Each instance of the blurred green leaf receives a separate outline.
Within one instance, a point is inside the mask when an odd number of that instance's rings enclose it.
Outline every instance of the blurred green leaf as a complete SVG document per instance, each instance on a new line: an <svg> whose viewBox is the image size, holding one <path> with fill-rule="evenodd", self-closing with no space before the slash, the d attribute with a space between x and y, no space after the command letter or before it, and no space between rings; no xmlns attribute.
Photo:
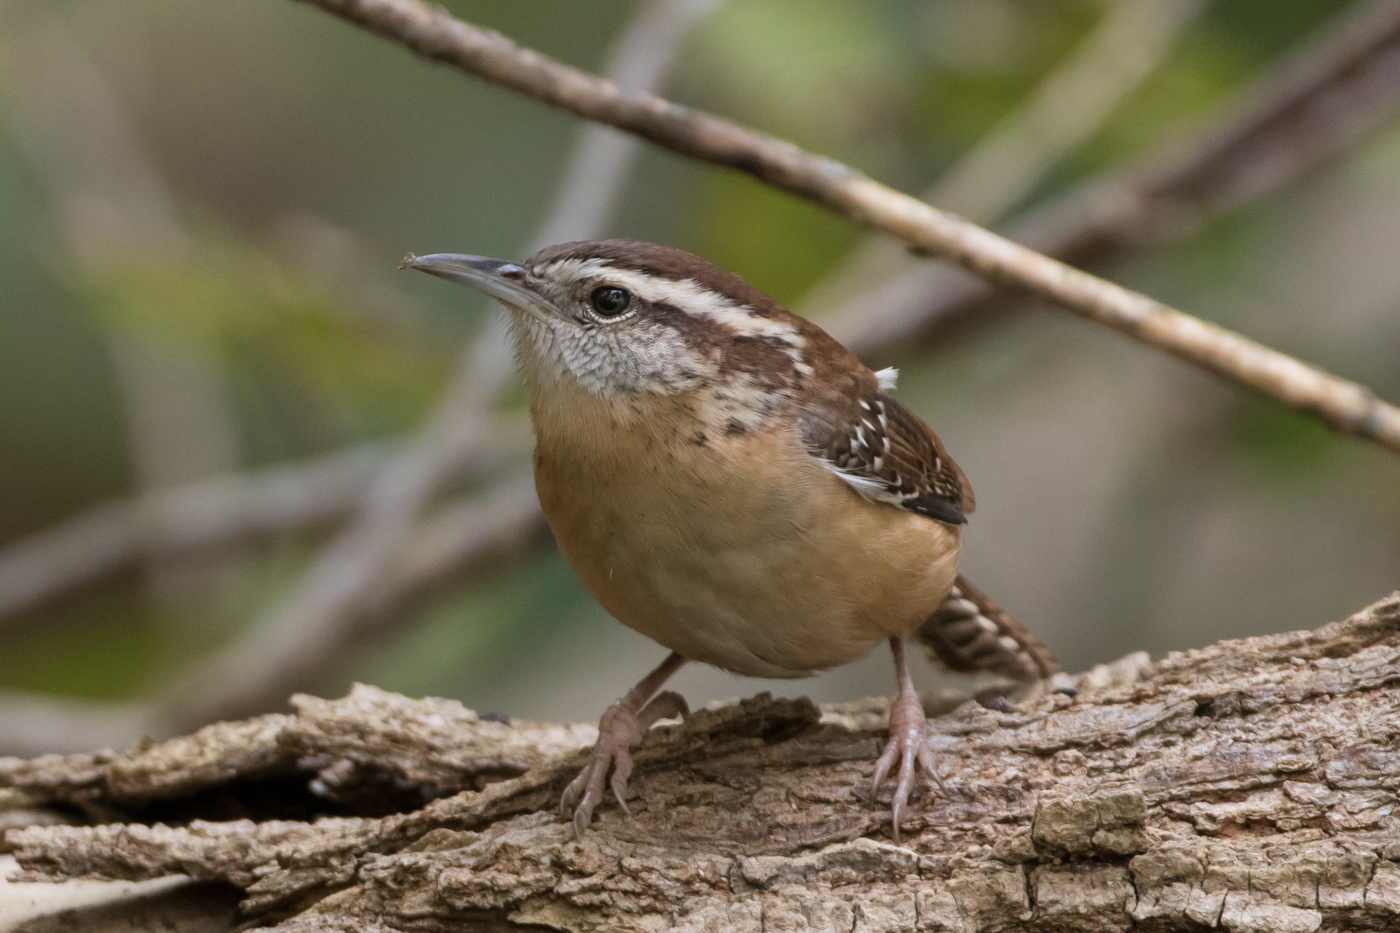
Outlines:
<svg viewBox="0 0 1400 933"><path fill-rule="evenodd" d="M146 603L139 588L118 583L89 598L72 600L36 614L5 632L6 651L0 652L0 683L8 690L59 694L92 699L132 698L156 685L154 679L189 657L182 640L169 637L176 620L162 617Z"/></svg>
<svg viewBox="0 0 1400 933"><path fill-rule="evenodd" d="M739 274L781 303L792 303L835 264L840 257L858 239L859 232L846 221L804 201L783 194L748 177L731 172L709 172L696 196L696 205L692 212L694 230L688 238L689 246L712 261Z"/></svg>
<svg viewBox="0 0 1400 933"><path fill-rule="evenodd" d="M392 327L355 309L355 300L290 268L266 253L239 243L202 239L188 255L162 262L142 255L108 266L109 271L89 282L83 292L97 315L109 325L148 340L220 357L233 369L248 374L247 384L277 389L294 418L311 415L333 426L341 441L403 430L417 422L448 374L454 358L453 346Z"/></svg>
<svg viewBox="0 0 1400 933"><path fill-rule="evenodd" d="M1343 441L1316 418L1305 416L1270 399L1265 399L1251 394L1241 396L1228 421L1228 449L1234 456L1235 462L1253 482L1296 482L1317 477L1331 466Z"/></svg>

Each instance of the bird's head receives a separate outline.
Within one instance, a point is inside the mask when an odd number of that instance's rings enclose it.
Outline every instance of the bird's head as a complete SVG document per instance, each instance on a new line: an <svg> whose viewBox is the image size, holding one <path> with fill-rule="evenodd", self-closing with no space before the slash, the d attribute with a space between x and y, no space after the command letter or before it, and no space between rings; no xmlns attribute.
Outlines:
<svg viewBox="0 0 1400 933"><path fill-rule="evenodd" d="M750 393L755 405L771 404L774 395L792 395L814 371L807 359L809 326L737 276L682 250L637 241L605 240L567 243L551 247L520 263L459 254L439 254L408 258L405 265L485 292L510 309L519 358L533 390L548 390L551 385L575 383L594 395L615 400L646 393L671 395L704 389Z"/></svg>

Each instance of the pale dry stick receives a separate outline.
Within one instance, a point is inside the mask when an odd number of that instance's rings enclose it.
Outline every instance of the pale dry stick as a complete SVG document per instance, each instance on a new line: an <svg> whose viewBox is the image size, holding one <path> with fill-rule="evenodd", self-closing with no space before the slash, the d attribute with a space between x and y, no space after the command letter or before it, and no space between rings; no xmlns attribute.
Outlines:
<svg viewBox="0 0 1400 933"><path fill-rule="evenodd" d="M440 588L473 573L540 537L544 526L528 471L447 506L420 522L377 579L376 586L355 609L355 631L342 634L362 637L376 635L376 629L398 624L414 605ZM0 691L0 756L89 751L106 747L126 749L144 736L172 736L191 717L152 700L125 702L92 702ZM268 708L285 702L285 695L266 701Z"/></svg>
<svg viewBox="0 0 1400 933"><path fill-rule="evenodd" d="M555 202L527 251L528 255L553 244L589 238L607 229L620 201L624 183L631 172L641 145L635 137L596 123L584 124L562 177ZM715 9L721 0L656 0L641 7L623 29L608 56L605 73L621 88L644 90L657 88L675 63L684 40L698 19ZM503 360L510 355L506 316L492 313L478 339L485 343L482 352ZM496 382L488 391L499 392L508 382L510 370L497 368L488 376Z"/></svg>
<svg viewBox="0 0 1400 933"><path fill-rule="evenodd" d="M587 124L581 129L575 150L565 170L555 203L533 243L531 252L559 243L594 236L607 229L620 203L624 181L629 177L640 147L636 138L600 124ZM721 0L661 0L643 6L621 32L608 58L606 72L619 87L634 90L658 88L675 63L683 43L697 21L718 7Z"/></svg>
<svg viewBox="0 0 1400 933"><path fill-rule="evenodd" d="M423 508L440 492L443 482L476 447L489 443L498 429L490 409L512 366L499 325L470 346L438 408L409 449L386 468L373 487L358 518L321 555L284 600L230 646L194 666L158 700L174 732L218 719L254 713L281 703L289 693L309 683L341 646L366 625L366 607L376 604ZM714 4L698 0L654 0L644 10L614 63L620 80L659 81L669 69L687 27ZM572 185L602 185L604 189L561 198L559 210L571 215L557 216L545 225L548 236L593 234L583 225L604 223L612 208L599 193L615 199L622 186L593 172L571 169L566 175ZM575 159L617 155L610 147L589 146L586 140ZM625 56L642 53L649 60L638 67Z"/></svg>
<svg viewBox="0 0 1400 933"><path fill-rule="evenodd" d="M1021 202L1052 170L1096 132L1129 94L1166 59L1179 37L1204 9L1203 0L1121 0L1112 5L1087 37L1010 112L921 195L922 200L981 224L992 224ZM797 311L807 317L821 319L909 269L916 261L897 243L878 237L854 252L807 293Z"/></svg>
<svg viewBox="0 0 1400 933"><path fill-rule="evenodd" d="M1216 110L1205 133L1198 127L1171 135L1188 140L1165 158L1155 153L1142 164L1105 172L1024 216L1009 227L1008 237L1076 267L1106 261L1126 249L1151 245L1191 234L1207 223L1294 181L1379 128L1400 111L1400 1L1372 0L1351 7L1333 24ZM897 346L943 336L986 316L989 307L1014 306L1010 296L957 269L924 263L864 293L821 321L828 330L863 355L886 356Z"/></svg>
<svg viewBox="0 0 1400 933"><path fill-rule="evenodd" d="M1337 431L1368 438L1400 454L1400 410L1378 399L1368 389L1142 295L1059 262L879 183L845 165L720 118L645 93L622 91L613 83L562 64L491 31L479 29L419 0L300 0L398 42L418 54L581 117L627 130L684 156L745 172L772 186L807 199L852 220L895 236L916 248L955 263L998 286L1016 289L1321 418Z"/></svg>
<svg viewBox="0 0 1400 933"><path fill-rule="evenodd" d="M225 547L240 540L293 528L303 529L342 518L392 456L392 448L373 444L344 449L309 461L204 480L102 505L0 551L0 618L12 616L140 561Z"/></svg>
<svg viewBox="0 0 1400 933"><path fill-rule="evenodd" d="M452 502L415 526L412 539L386 573L385 584L368 600L357 635L362 636L376 623L383 625L398 624L407 613L411 603L422 601L428 594L459 579L497 556L510 554L544 533L545 526L535 493L532 473L523 466L514 479L506 480L476 496Z"/></svg>

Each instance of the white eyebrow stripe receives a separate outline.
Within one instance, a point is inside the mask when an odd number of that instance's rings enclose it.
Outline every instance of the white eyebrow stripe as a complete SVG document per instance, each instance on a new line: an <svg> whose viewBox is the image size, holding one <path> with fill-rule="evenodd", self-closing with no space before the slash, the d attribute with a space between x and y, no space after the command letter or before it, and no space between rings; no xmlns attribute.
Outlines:
<svg viewBox="0 0 1400 933"><path fill-rule="evenodd" d="M644 300L671 305L687 313L721 323L742 336L774 338L794 348L801 348L805 342L793 324L751 313L749 309L689 279L675 280L652 276L618 268L598 259L568 259L556 261L539 267L534 271L542 277L563 280L597 279L623 287Z"/></svg>
<svg viewBox="0 0 1400 933"><path fill-rule="evenodd" d="M537 267L533 270L539 277L556 280L576 280L601 276L613 268L599 259L582 259L574 258L554 261Z"/></svg>

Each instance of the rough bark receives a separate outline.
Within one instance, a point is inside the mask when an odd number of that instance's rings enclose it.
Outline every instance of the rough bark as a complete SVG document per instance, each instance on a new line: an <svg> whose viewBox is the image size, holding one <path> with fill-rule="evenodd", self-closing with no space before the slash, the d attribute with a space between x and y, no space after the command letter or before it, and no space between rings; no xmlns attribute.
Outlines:
<svg viewBox="0 0 1400 933"><path fill-rule="evenodd" d="M820 710L807 701L759 697L654 728L638 750L629 801L633 818L607 804L590 834L577 841L554 805L593 736L591 727L487 722L452 701L408 699L363 686L339 702L296 697L295 713L208 727L195 735L123 754L0 761L0 804L11 827L4 840L31 878L148 878L179 873L241 892L241 923L282 933L351 930L777 931L1226 930L1263 933L1400 929L1400 748L1400 593L1346 620L1309 631L1242 640L1088 673L1077 698L1045 697L1005 714L964 702L932 722L945 787L926 789L898 847L891 842L887 805L866 800L884 700ZM208 897L226 925L227 898Z"/></svg>

